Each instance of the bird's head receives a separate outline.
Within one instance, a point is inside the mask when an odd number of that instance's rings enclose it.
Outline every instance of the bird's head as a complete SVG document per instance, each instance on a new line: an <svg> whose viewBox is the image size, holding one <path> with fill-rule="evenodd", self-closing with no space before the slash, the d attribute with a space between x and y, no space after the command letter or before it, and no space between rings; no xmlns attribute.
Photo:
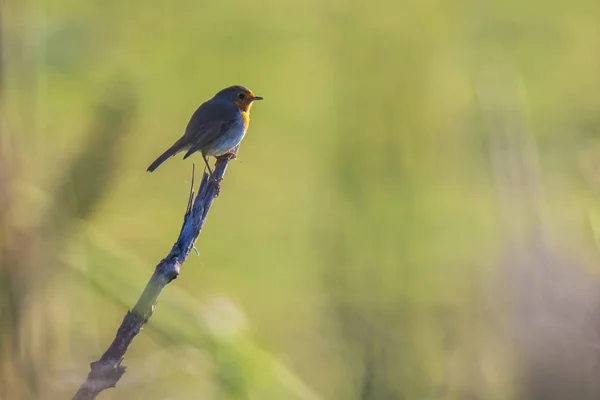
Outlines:
<svg viewBox="0 0 600 400"><path fill-rule="evenodd" d="M262 100L263 98L254 94L251 90L245 87L237 85L239 86L232 86L224 89L217 93L214 97L216 99L231 102L243 111L249 111L251 107L253 102L258 100Z"/></svg>

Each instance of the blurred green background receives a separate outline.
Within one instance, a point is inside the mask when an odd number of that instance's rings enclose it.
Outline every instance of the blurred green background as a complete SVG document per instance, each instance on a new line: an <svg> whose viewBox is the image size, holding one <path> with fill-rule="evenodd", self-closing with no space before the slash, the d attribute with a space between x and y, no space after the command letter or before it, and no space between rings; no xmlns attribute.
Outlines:
<svg viewBox="0 0 600 400"><path fill-rule="evenodd" d="M132 307L155 267L177 239L187 201L192 163L202 166L201 157L171 159L152 175L145 168L180 136L195 108L223 87L241 83L266 99L254 106L252 124L239 152L240 162L232 162L197 246L201 256L191 254L180 275L163 293L153 316L124 359L129 369L116 388L102 393L101 399L364 399L600 399L600 302L598 241L600 237L600 2L594 1L312 1L121 1L24 0L2 3L2 96L0 154L0 400L71 398L95 361L109 345L126 311Z"/></svg>

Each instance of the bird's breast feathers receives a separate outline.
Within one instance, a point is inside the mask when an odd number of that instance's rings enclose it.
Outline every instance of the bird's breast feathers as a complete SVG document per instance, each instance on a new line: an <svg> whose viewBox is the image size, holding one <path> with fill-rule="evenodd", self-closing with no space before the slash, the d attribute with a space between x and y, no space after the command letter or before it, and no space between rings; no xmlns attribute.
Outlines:
<svg viewBox="0 0 600 400"><path fill-rule="evenodd" d="M249 111L242 111L241 114L241 116L245 132L248 129L250 121L250 115Z"/></svg>

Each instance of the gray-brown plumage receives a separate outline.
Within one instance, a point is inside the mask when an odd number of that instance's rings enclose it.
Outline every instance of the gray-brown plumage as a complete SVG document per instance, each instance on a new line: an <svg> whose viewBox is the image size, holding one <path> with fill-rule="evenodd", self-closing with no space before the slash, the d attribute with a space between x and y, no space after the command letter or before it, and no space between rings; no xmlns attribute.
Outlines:
<svg viewBox="0 0 600 400"><path fill-rule="evenodd" d="M187 151L183 158L185 159L195 152L200 152L210 173L212 173L207 159L208 155L217 157L231 152L242 140L248 128L250 120L250 111L253 101L262 100L262 97L257 96L250 90L242 86L232 86L218 92L215 96L201 105L192 116L186 128L184 135L150 165L147 170L151 173L167 159L183 151Z"/></svg>

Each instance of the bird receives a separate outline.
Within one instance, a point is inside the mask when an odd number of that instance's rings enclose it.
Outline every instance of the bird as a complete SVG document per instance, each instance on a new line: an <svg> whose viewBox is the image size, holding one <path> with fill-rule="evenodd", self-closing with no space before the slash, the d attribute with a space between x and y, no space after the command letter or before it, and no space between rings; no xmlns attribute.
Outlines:
<svg viewBox="0 0 600 400"><path fill-rule="evenodd" d="M234 85L221 90L208 100L198 107L190 119L183 136L161 155L147 168L147 172L153 172L167 159L183 151L187 151L182 159L186 159L196 152L200 152L209 171L209 176L213 176L207 157L213 156L217 157L226 155L235 157L233 150L239 145L245 135L250 123L250 110L254 101L263 100L263 97L257 96L249 89L240 85Z"/></svg>

